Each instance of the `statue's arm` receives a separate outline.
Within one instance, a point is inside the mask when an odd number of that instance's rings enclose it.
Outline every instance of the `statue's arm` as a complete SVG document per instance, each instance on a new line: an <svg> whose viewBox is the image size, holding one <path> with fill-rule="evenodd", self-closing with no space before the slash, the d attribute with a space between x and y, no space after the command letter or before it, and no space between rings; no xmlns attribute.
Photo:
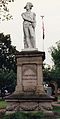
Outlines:
<svg viewBox="0 0 60 119"><path fill-rule="evenodd" d="M37 14L33 13L33 21L32 25L35 30L36 24L36 15Z"/></svg>
<svg viewBox="0 0 60 119"><path fill-rule="evenodd" d="M28 17L27 18L27 14L26 16L23 12L21 15L24 20L32 23L35 21L33 20Z"/></svg>

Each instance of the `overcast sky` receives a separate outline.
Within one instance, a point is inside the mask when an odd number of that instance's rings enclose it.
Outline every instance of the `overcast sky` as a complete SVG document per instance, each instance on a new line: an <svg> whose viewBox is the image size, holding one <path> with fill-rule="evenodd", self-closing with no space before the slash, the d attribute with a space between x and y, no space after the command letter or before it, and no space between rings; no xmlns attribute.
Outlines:
<svg viewBox="0 0 60 119"><path fill-rule="evenodd" d="M16 46L17 49L21 51L23 48L23 25L22 27L23 20L21 16L21 13L25 11L24 6L25 6L27 2L32 2L32 3L34 7L33 6L32 11L36 13L36 32L35 30L36 38L36 47L37 47L39 51L43 51L43 46L42 31L42 24L41 15L44 15L44 21L45 33L44 46L44 50L46 54L46 58L45 62L48 64L52 64L52 62L49 52L48 54L49 49L52 45L55 46L55 43L60 40L60 0L16 0L14 1L16 2L12 3L9 4L10 12L13 16L13 20L8 21L4 21L1 23L0 24L0 32L4 32L4 34L11 34L11 36L12 44Z"/></svg>

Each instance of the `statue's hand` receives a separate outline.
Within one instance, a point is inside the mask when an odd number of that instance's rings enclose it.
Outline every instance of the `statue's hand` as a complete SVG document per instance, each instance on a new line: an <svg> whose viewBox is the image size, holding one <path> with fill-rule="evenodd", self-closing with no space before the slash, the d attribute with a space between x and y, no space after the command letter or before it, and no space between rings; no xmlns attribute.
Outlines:
<svg viewBox="0 0 60 119"><path fill-rule="evenodd" d="M32 27L35 28L36 27L36 23L32 23Z"/></svg>

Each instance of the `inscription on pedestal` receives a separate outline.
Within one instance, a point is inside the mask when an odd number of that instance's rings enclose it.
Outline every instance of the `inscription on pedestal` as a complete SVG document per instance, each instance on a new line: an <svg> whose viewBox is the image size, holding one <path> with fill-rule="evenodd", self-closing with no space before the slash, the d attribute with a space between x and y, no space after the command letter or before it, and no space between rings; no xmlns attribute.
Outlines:
<svg viewBox="0 0 60 119"><path fill-rule="evenodd" d="M34 91L36 87L37 81L37 69L36 71L37 67L36 64L32 64L34 65L31 64L29 65L23 65L22 70L22 75L23 83L23 87L24 91Z"/></svg>

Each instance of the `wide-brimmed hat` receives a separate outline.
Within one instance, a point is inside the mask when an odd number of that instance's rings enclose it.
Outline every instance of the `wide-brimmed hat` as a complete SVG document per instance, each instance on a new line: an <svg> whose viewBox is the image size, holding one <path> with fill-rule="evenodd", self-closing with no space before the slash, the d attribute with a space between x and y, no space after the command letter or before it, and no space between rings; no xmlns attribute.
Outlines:
<svg viewBox="0 0 60 119"><path fill-rule="evenodd" d="M33 6L33 4L29 2L27 2L26 6L24 8L25 10L28 4L29 4L30 8L30 10Z"/></svg>

